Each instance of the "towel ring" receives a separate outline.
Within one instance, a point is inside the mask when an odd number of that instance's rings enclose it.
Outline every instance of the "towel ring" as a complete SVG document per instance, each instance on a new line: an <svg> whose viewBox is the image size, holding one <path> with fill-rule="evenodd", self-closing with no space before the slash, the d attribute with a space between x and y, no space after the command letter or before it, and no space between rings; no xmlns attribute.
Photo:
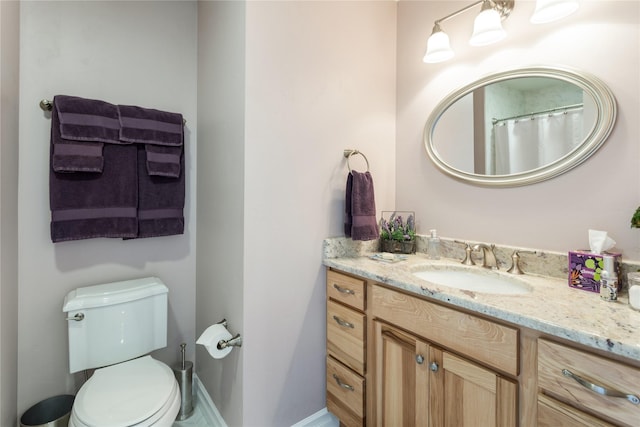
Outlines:
<svg viewBox="0 0 640 427"><path fill-rule="evenodd" d="M348 149L344 149L344 157L347 158L347 164L349 172L352 172L349 161L351 156L358 154L362 156L363 157L365 161L367 166L367 171L365 172L369 172L369 163L367 157L361 152L357 150Z"/></svg>

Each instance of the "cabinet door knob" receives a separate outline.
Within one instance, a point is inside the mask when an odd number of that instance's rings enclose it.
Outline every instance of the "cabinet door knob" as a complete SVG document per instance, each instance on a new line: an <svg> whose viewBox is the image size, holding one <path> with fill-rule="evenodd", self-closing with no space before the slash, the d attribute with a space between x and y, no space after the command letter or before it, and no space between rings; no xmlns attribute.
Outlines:
<svg viewBox="0 0 640 427"><path fill-rule="evenodd" d="M415 358L417 363L419 364L423 364L424 362L424 358L421 354L417 354Z"/></svg>
<svg viewBox="0 0 640 427"><path fill-rule="evenodd" d="M429 367L432 372L437 372L439 368L439 365L435 362L431 362L431 365L430 363Z"/></svg>

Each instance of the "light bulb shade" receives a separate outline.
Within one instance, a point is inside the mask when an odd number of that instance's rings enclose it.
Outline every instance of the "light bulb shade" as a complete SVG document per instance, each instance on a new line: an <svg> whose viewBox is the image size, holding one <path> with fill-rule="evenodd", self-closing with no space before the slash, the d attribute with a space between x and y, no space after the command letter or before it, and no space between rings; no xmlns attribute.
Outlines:
<svg viewBox="0 0 640 427"><path fill-rule="evenodd" d="M436 63L445 61L453 57L454 53L450 46L449 38L447 34L438 29L432 33L427 42L427 49L423 61L426 63Z"/></svg>
<svg viewBox="0 0 640 427"><path fill-rule="evenodd" d="M579 4L578 0L537 0L534 12L530 19L530 23L539 24L551 22L561 19L573 13L579 8Z"/></svg>
<svg viewBox="0 0 640 427"><path fill-rule="evenodd" d="M503 39L506 35L506 33L502 27L500 14L495 9L483 7L482 11L480 13L476 18L474 22L474 30L469 43L473 46L481 46L491 44Z"/></svg>

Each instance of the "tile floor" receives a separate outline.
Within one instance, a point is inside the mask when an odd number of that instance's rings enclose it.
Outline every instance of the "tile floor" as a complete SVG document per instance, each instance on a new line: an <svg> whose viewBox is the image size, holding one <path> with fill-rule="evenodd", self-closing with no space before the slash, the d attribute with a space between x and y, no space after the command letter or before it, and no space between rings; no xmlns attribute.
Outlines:
<svg viewBox="0 0 640 427"><path fill-rule="evenodd" d="M173 427L221 427L213 422L211 419L210 421L204 412L196 403L193 414L187 419L183 421L178 421L174 422Z"/></svg>

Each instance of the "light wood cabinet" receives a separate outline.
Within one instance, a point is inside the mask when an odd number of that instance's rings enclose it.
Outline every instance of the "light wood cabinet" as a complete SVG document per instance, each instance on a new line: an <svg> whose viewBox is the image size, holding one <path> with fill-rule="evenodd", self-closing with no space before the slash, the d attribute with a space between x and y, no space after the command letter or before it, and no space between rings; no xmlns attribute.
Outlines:
<svg viewBox="0 0 640 427"><path fill-rule="evenodd" d="M493 426L512 427L517 424L517 385L512 381L450 352L445 351L426 341L380 321L375 321L376 357L376 426L443 426L458 427Z"/></svg>
<svg viewBox="0 0 640 427"><path fill-rule="evenodd" d="M428 370L428 360L433 360L429 344L413 336L382 322L375 321L375 366L376 426L395 426L399 427L424 426L429 426L429 411L431 406L429 398L430 394L430 388ZM434 394L434 400L439 397Z"/></svg>
<svg viewBox="0 0 640 427"><path fill-rule="evenodd" d="M365 408L366 388L366 342L367 338L366 327L366 315L364 311L366 306L366 289L364 280L328 269L327 274L327 361L326 366L327 396L327 409L340 419L341 425L349 427L364 426L366 418Z"/></svg>
<svg viewBox="0 0 640 427"><path fill-rule="evenodd" d="M500 426L509 427L640 426L640 402L636 404L627 395L640 397L640 362L617 357L615 361L606 353L547 335L533 329L507 324L496 319L332 269L327 269L327 409L339 418L342 426L429 427ZM626 396L616 397L595 393L592 389L616 391Z"/></svg>
<svg viewBox="0 0 640 427"><path fill-rule="evenodd" d="M545 339L538 339L538 384L540 393L538 397L538 424L551 426L567 419L578 420L576 426L583 419L590 420L588 425L620 425L637 427L640 423L640 399L640 380L640 369L587 352Z"/></svg>

